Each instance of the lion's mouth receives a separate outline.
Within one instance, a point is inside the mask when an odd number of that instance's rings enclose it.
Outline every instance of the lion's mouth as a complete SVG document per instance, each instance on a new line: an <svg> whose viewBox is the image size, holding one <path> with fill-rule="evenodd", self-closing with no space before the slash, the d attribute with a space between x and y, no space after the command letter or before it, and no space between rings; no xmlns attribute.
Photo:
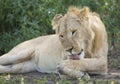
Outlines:
<svg viewBox="0 0 120 84"><path fill-rule="evenodd" d="M74 54L70 55L70 59L75 60L79 60L83 58L84 56L83 55L84 53L82 48L81 50L78 54Z"/></svg>

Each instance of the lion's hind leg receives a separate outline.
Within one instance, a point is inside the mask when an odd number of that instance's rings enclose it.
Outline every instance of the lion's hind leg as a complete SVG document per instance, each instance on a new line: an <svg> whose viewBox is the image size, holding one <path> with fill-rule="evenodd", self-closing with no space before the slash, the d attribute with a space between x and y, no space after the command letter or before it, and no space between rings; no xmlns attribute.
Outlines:
<svg viewBox="0 0 120 84"><path fill-rule="evenodd" d="M16 64L6 65L7 66L0 65L0 73L22 73L26 72L35 71L36 68L34 62L32 61L27 61L25 62L24 62Z"/></svg>
<svg viewBox="0 0 120 84"><path fill-rule="evenodd" d="M30 60L32 58L33 54L33 50L28 49L26 50L21 51L14 53L10 52L5 54L1 56L0 57L0 65L14 64L28 60Z"/></svg>

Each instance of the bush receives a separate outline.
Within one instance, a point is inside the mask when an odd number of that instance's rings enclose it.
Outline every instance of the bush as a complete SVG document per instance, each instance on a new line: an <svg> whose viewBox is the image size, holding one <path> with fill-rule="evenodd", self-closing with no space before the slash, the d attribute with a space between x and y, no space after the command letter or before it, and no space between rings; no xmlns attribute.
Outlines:
<svg viewBox="0 0 120 84"><path fill-rule="evenodd" d="M115 45L116 42L119 42L120 39L118 38L120 35L120 23L119 25L120 14L119 9L120 11L119 3L120 5L120 0L100 0L102 1L94 0L68 0L70 1L66 0L0 0L0 39L0 50L3 51L8 52L12 47L21 42L38 36L54 33L53 29L52 31L51 21L53 17L56 13L60 13L64 14L70 5L73 5L79 7L85 6L89 6L93 11L97 11L100 15L104 22L107 28L108 33L109 37L109 41L110 45Z"/></svg>
<svg viewBox="0 0 120 84"><path fill-rule="evenodd" d="M7 52L9 50L15 45L21 42L22 41L30 39L34 37L36 37L40 35L44 35L48 34L53 33L51 26L51 20L54 14L54 10L50 9L52 8L46 8L50 6L47 6L45 9L45 6L51 4L46 1L38 0L0 0L0 32L0 39L3 41L0 41L0 50L3 50Z"/></svg>

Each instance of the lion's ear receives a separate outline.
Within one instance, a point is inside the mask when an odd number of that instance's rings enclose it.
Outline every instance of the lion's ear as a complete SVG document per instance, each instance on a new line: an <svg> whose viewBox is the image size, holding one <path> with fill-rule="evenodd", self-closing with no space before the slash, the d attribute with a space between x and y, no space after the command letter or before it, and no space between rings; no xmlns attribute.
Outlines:
<svg viewBox="0 0 120 84"><path fill-rule="evenodd" d="M82 19L86 19L88 17L89 9L88 7L85 7L80 10L80 15L78 16Z"/></svg>
<svg viewBox="0 0 120 84"><path fill-rule="evenodd" d="M52 22L53 29L57 31L58 29L59 24L60 20L63 16L60 14L56 14L53 19Z"/></svg>

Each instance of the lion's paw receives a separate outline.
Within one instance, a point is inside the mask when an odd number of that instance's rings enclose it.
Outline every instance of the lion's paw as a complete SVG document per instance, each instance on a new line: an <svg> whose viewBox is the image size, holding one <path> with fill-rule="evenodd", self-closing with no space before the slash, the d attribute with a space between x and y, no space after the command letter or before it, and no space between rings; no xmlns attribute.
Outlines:
<svg viewBox="0 0 120 84"><path fill-rule="evenodd" d="M66 63L61 63L57 65L57 72L61 73L59 74L64 74L64 70L63 72L65 64Z"/></svg>
<svg viewBox="0 0 120 84"><path fill-rule="evenodd" d="M67 65L69 61L67 60L65 61L64 61L57 65L57 70L59 74L60 78L62 76L60 75L65 75L72 78L78 78L87 79L85 78L90 79L90 76L86 73L79 70L75 70L74 68L67 67L69 66Z"/></svg>
<svg viewBox="0 0 120 84"><path fill-rule="evenodd" d="M90 77L88 73L84 72L84 74L81 78L85 80L90 80Z"/></svg>

